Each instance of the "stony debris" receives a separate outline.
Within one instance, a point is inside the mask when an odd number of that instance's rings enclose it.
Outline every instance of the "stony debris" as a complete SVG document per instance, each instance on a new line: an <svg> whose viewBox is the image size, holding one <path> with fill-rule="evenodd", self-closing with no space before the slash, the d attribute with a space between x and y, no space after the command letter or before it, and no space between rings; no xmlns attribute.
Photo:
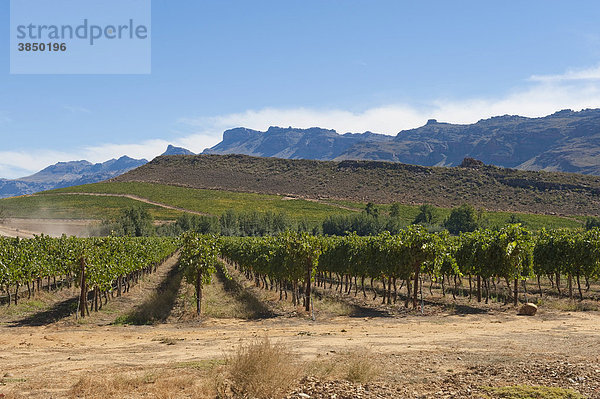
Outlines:
<svg viewBox="0 0 600 399"><path fill-rule="evenodd" d="M343 380L322 381L313 377L306 377L300 382L300 387L286 397L286 399L378 399L407 397L407 391L398 386L394 386L383 383L371 384L357 384Z"/></svg>
<svg viewBox="0 0 600 399"><path fill-rule="evenodd" d="M308 377L301 380L297 388L284 398L288 399L389 399L393 398L448 399L491 399L496 398L484 387L496 387L518 385L540 386L568 388L580 393L587 398L600 398L600 366L595 362L574 364L563 360L532 360L525 362L511 362L482 365L471 365L460 371L444 370L432 370L424 374L425 367L419 365L396 371L368 384L361 385L342 380L330 380ZM431 358L424 360L429 364L433 362Z"/></svg>

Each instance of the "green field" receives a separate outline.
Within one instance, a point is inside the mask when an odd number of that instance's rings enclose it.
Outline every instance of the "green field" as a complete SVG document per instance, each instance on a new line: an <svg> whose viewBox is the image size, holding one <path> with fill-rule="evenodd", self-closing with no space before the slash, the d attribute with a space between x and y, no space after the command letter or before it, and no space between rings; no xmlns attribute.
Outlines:
<svg viewBox="0 0 600 399"><path fill-rule="evenodd" d="M177 218L182 212L167 209L126 198L73 195L38 195L8 198L0 200L0 207L4 217L46 219L110 219L116 217L124 207L140 206L148 210L155 219L166 220Z"/></svg>
<svg viewBox="0 0 600 399"><path fill-rule="evenodd" d="M301 199L286 199L282 196L197 189L146 183L128 183L98 183L61 189L40 193L39 197L47 197L53 194L68 193L93 193L132 194L153 201L189 210L218 216L228 210L233 210L237 212L244 212L253 211L283 213L296 220L304 219L311 222L320 222L330 214L349 214L354 212L339 207ZM90 198L103 198L101 197L86 197Z"/></svg>
<svg viewBox="0 0 600 399"><path fill-rule="evenodd" d="M126 182L112 182L85 185L43 192L35 196L6 199L1 202L9 216L21 217L104 218L115 216L120 208L138 204L149 210L155 219L167 220L176 218L181 212L161 208L125 198L64 195L64 193L94 193L131 194L157 202L189 210L215 215L219 215L230 209L239 212L253 211L283 213L296 220L303 219L313 222L320 222L329 215L338 214L352 214L356 211L341 208L335 205L363 210L366 204L357 202L328 200L322 203L300 199L286 199L282 196L189 188L148 183ZM533 214L501 212L486 212L484 216L490 226L503 225L513 214L532 230L538 230L543 227L550 228L580 228L585 218L579 216L567 217ZM400 205L400 219L408 225L418 213L418 205ZM451 210L447 208L437 208L438 223L447 217ZM382 213L389 213L391 204L377 205Z"/></svg>

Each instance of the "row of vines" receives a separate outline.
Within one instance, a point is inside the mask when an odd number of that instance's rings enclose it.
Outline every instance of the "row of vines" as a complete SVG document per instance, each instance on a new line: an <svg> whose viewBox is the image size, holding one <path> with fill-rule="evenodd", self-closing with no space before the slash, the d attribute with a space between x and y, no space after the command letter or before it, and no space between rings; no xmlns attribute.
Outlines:
<svg viewBox="0 0 600 399"><path fill-rule="evenodd" d="M0 238L0 292L4 293L7 304L17 304L20 296L20 291L26 287L28 297L41 290L45 282L47 291L67 285L71 286L75 284L81 288L79 311L82 317L89 313L88 298L91 292L94 310L102 307L102 296L107 302L109 297L127 292L132 284L136 283L141 276L152 271L178 248L178 240L161 238L137 238L121 237L83 238L67 237L53 238L41 235L32 239Z"/></svg>
<svg viewBox="0 0 600 399"><path fill-rule="evenodd" d="M227 276L227 269L222 266L222 260L229 262L260 286L280 291L280 300L290 292L294 305L302 303L307 311L311 311L311 293L315 285L324 287L328 284L348 293L353 287L356 294L360 288L364 296L367 280L376 297L379 290L387 304L396 299L398 287L406 289L405 304L418 307L424 279L440 284L445 294L445 287L468 278L470 297L474 292L478 301L488 300L491 287L504 281L507 292L505 299L512 297L514 304L518 303L520 285L526 290L525 282L532 278L548 278L560 290L562 278L566 277L571 298L575 281L581 300L583 296L582 282L589 289L589 282L600 277L600 229L579 232L556 230L543 230L535 235L518 225L509 225L497 231L483 230L451 237L448 233L430 233L420 226L411 226L393 235L388 233L364 237L354 235L327 237L290 232L264 237L225 237L187 233L178 239L111 237L86 239L69 237L54 238L39 236L32 239L0 238L0 293L8 304L17 303L26 286L28 297L45 285L48 290L65 284L81 286L79 311L83 317L89 312L88 298L91 294L95 311L102 306L102 300L124 292L144 274L152 272L163 261L180 247L180 265L188 282L195 286L197 309L200 314L203 285L208 284L218 267ZM374 282L379 282L383 289L376 290Z"/></svg>
<svg viewBox="0 0 600 399"><path fill-rule="evenodd" d="M520 225L511 225L497 231L484 230L453 236L443 233L429 233L419 226L412 226L394 235L388 233L367 237L352 235L340 237L320 237L296 233L287 233L272 237L213 238L215 245L220 247L221 256L263 287L280 290L280 297L290 291L294 304L302 302L309 311L312 285L334 285L349 292L352 287L358 292L359 286L366 297L365 280L370 281L371 289L378 280L383 286L383 300L389 303L393 293L395 299L398 284L406 289L406 305L418 306L424 279L444 285L464 279L469 280L469 295L475 294L478 301L488 300L492 285L504 281L507 291L505 299L511 298L517 305L520 287L527 289L525 283L528 279L546 277L560 289L560 279L565 276L569 282L570 295L573 296L571 281L576 280L580 298L583 299L582 280L589 286L589 281L600 276L600 229L581 232L544 230L535 236Z"/></svg>

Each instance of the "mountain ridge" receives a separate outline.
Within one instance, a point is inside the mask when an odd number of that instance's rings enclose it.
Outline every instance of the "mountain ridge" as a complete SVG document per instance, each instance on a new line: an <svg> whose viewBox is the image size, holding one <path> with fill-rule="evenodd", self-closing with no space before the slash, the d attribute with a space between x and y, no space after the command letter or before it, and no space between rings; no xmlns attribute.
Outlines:
<svg viewBox="0 0 600 399"><path fill-rule="evenodd" d="M169 144L166 150L162 155L161 153L162 156L169 155L195 155L195 153L182 147L177 147L170 144Z"/></svg>
<svg viewBox="0 0 600 399"><path fill-rule="evenodd" d="M451 124L431 119L421 127L401 131L395 136L384 135L370 132L338 134L335 130L312 127L308 129L271 127L265 132L244 128L236 128L225 131L221 142L211 148L204 150L203 154L240 154L263 157L272 157L296 159L337 160L349 159L390 161L427 166L458 166L465 157L471 157L496 166L526 170L560 171L587 174L600 175L600 109L585 109L581 111L562 110L543 117L532 118L515 115L503 115L481 120L472 124Z"/></svg>
<svg viewBox="0 0 600 399"><path fill-rule="evenodd" d="M107 161L95 164L85 160L61 162L51 165L32 175L16 179L6 179L0 178L0 198L4 198L30 194L42 191L98 182L113 178L147 163L147 159L135 159L123 154L119 159L114 158ZM169 144L166 150L162 155L195 155L192 151Z"/></svg>
<svg viewBox="0 0 600 399"><path fill-rule="evenodd" d="M10 197L29 194L52 189L97 182L113 178L145 164L149 161L145 159L134 159L127 156L122 157L95 164L85 160L65 162L61 162L51 165L32 175L17 179L0 179L0 198Z"/></svg>

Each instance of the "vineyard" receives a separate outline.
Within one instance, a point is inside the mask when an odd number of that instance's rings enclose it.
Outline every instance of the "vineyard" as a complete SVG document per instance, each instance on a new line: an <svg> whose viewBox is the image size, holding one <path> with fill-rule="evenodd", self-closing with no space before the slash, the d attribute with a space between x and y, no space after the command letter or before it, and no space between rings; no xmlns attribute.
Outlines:
<svg viewBox="0 0 600 399"><path fill-rule="evenodd" d="M284 365L295 364L302 369L301 378L276 389L301 392L288 397L301 398L321 389L325 392L353 392L344 397L416 397L415 392L426 392L429 397L503 397L489 394L491 387L542 385L569 395L579 392L593 398L600 387L597 356L597 312L557 312L545 304L586 304L598 302L598 276L600 272L600 231L545 230L535 234L516 224L497 230L482 230L453 237L447 233L433 233L414 225L395 234L323 236L294 232L262 237L229 237L188 232L177 238L140 237L62 238L0 239L0 307L4 369L0 373L0 392L8 397L14 392L33 397L77 397L167 397L175 392L188 397L216 397L225 380L230 382L237 342L245 348L245 338L264 334L295 349L285 353ZM41 323L30 323L55 309L48 307L31 315L26 306L37 298L56 304L69 303L68 310ZM512 303L538 301L544 304L535 318L516 317ZM258 377L261 387L268 382L261 369L243 369L242 375ZM376 394L369 396L359 382L364 377ZM216 315L220 309L243 309L249 317L226 311ZM364 366L381 365L370 378ZM279 374L284 366L265 364ZM73 312L86 320L73 323ZM318 388L321 380L333 388ZM151 313L162 305L164 312ZM348 377L351 369L359 376Z"/></svg>
<svg viewBox="0 0 600 399"><path fill-rule="evenodd" d="M560 230L546 231L534 235L519 225L511 225L497 231L484 230L453 236L443 233L430 233L418 226L411 226L395 236L387 233L376 236L362 237L351 235L340 237L322 237L290 232L273 237L215 237L190 234L185 238L183 251L196 273L194 281L199 293L202 281L206 281L219 263L216 247L220 248L221 257L237 268L262 288L279 291L280 299L288 298L288 291L295 306L302 303L307 311L311 311L311 293L313 286L333 288L346 293L361 291L366 298L368 289L376 296L381 295L383 303L395 303L401 289L405 289L405 306L423 307L423 283L429 281L429 290L436 283L445 296L447 292L455 296L464 282L468 279L468 296L488 303L492 292L507 303L511 300L517 306L520 293L528 294L527 280L536 280L537 295L544 295L541 280L548 281L559 296L566 294L573 300L575 283L579 299L583 300L583 292L590 290L590 282L600 276L600 230L596 229L578 233Z"/></svg>
<svg viewBox="0 0 600 399"><path fill-rule="evenodd" d="M92 305L95 311L102 307L102 297L106 303L113 295L120 296L128 291L143 275L151 272L177 249L176 240L160 238L125 238L117 237L95 238L79 238L71 237L51 238L47 236L37 236L32 239L0 238L0 285L5 301L8 306L12 303L17 304L25 287L29 298L42 289L45 281L47 290L57 289L65 285L70 287L74 284L81 288L79 311L83 318L89 313L88 297L92 294Z"/></svg>
<svg viewBox="0 0 600 399"><path fill-rule="evenodd" d="M429 233L421 226L411 226L394 235L388 233L364 237L354 235L325 237L291 232L265 237L225 237L187 233L178 239L156 238L79 238L38 236L32 239L16 239L4 238L0 240L0 286L4 304L16 304L24 294L30 299L36 291L58 289L64 285L80 287L79 314L84 318L91 308L97 311L111 298L127 292L142 276L155 270L158 265L180 248L179 266L187 281L194 286L197 314L201 312L202 290L217 270L228 277L227 263L233 265L258 286L279 292L279 300L290 297L294 305L302 304L307 312L312 311L311 294L315 287L327 288L346 293L379 296L384 304L394 302L402 295L405 306L423 310L423 285L436 286L455 297L468 279L468 296L487 303L493 290L495 297L518 304L520 293L528 294L527 282L533 278L538 295L543 296L542 279L547 280L559 296L568 295L572 300L576 294L583 301L583 294L600 274L600 229L578 232L559 230L544 230L534 235L519 225L510 225L496 231L484 230L452 236L446 233Z"/></svg>

